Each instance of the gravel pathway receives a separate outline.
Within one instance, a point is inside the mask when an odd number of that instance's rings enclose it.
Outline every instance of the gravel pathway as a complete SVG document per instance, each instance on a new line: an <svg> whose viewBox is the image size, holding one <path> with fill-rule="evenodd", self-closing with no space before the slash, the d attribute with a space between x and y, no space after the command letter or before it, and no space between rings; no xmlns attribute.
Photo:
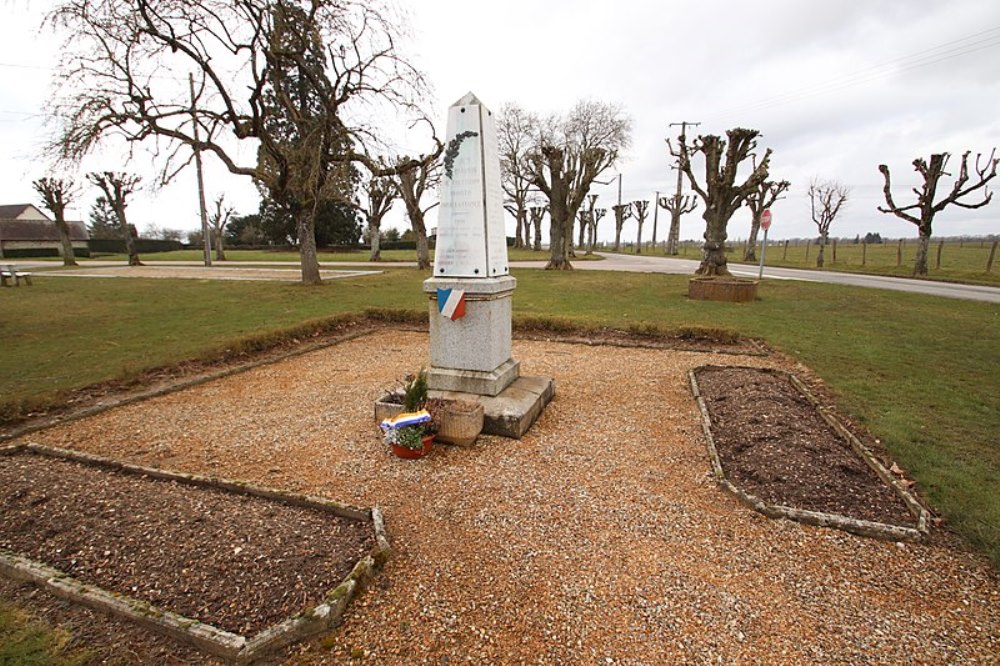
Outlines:
<svg viewBox="0 0 1000 666"><path fill-rule="evenodd" d="M372 588L348 612L345 625L329 636L285 653L294 663L476 663L657 664L692 661L996 663L1000 645L1000 581L984 559L946 545L899 545L763 517L716 488L712 482L696 406L687 387L686 371L702 364L775 365L775 359L519 341L513 347L525 373L555 376L558 394L534 428L520 441L482 436L472 449L438 447L420 462L394 459L379 442L371 404L398 377L427 359L426 333L381 332L283 362L31 435L30 440L183 471L220 475L330 497L356 505L382 504L395 554Z"/></svg>

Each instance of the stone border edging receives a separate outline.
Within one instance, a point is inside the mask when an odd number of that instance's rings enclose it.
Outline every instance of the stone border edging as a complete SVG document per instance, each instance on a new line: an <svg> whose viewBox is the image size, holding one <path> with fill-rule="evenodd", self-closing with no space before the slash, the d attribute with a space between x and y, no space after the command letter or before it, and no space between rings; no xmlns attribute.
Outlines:
<svg viewBox="0 0 1000 666"><path fill-rule="evenodd" d="M267 653L338 625L348 605L364 588L388 559L391 553L382 512L379 506L363 509L319 497L302 495L241 482L159 469L124 463L91 454L29 443L0 446L0 457L23 452L78 462L119 472L256 497L300 507L329 512L347 519L372 523L376 544L335 588L327 592L319 605L267 628L250 637L226 631L205 623L182 616L149 603L85 583L40 562L0 549L0 574L12 579L32 582L57 596L131 621L234 663L249 663Z"/></svg>
<svg viewBox="0 0 1000 666"><path fill-rule="evenodd" d="M758 341L752 338L746 340L747 345L751 349L741 350L707 347L678 348L667 343L660 343L650 340L604 340L556 333L550 334L536 333L529 331L518 332L515 328L512 335L516 339L539 342L557 342L563 344L576 344L595 347L600 346L616 347L630 349L647 349L685 353L696 353L741 356L762 357L770 356L772 352L768 350Z"/></svg>
<svg viewBox="0 0 1000 666"><path fill-rule="evenodd" d="M835 528L862 536L895 541L915 541L923 539L928 533L929 512L892 475L856 437L833 416L808 390L804 383L793 374L772 368L755 368L743 366L727 366L705 365L688 371L691 389L700 411L702 426L716 483L748 506L770 518L784 518L816 526ZM836 433L847 440L852 450L886 483L898 494L917 521L917 527L913 528L872 521L851 518L837 514L800 509L788 506L768 504L756 496L741 489L726 478L711 430L711 420L697 382L696 371L711 368L732 368L749 369L787 376L790 382L814 407L824 421L834 429Z"/></svg>

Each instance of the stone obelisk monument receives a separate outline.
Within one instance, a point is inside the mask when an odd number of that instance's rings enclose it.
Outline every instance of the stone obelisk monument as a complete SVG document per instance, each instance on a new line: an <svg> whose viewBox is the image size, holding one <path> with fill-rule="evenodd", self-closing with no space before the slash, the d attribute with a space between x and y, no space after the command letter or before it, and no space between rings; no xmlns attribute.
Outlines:
<svg viewBox="0 0 1000 666"><path fill-rule="evenodd" d="M519 363L511 357L511 306L516 280L509 274L500 169L494 115L470 92L449 108L442 178L433 276L424 282L424 290L429 296L431 366L427 374L432 395L481 401L486 415L485 433L521 437L555 393L552 378L519 376Z"/></svg>

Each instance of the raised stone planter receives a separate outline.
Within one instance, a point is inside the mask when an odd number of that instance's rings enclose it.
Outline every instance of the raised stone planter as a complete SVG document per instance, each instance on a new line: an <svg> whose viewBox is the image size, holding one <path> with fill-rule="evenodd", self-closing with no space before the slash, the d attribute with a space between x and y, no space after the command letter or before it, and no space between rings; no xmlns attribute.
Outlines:
<svg viewBox="0 0 1000 666"><path fill-rule="evenodd" d="M375 419L378 424L385 420L393 418L404 412L404 404L394 401L391 395L387 394L375 402Z"/></svg>
<svg viewBox="0 0 1000 666"><path fill-rule="evenodd" d="M729 302L752 302L756 300L759 281L723 276L713 276L711 277L694 277L689 280L689 298L696 300L707 300Z"/></svg>

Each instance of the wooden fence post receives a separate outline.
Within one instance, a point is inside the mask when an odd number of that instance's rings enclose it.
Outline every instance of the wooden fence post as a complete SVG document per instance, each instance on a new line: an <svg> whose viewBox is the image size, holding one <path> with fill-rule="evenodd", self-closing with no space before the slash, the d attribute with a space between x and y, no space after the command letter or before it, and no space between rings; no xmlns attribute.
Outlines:
<svg viewBox="0 0 1000 666"><path fill-rule="evenodd" d="M835 237L832 241L832 262L835 263L837 262L837 240Z"/></svg>
<svg viewBox="0 0 1000 666"><path fill-rule="evenodd" d="M900 267L902 264L902 259L903 245L904 241L903 239L899 239L897 247L897 267Z"/></svg>
<svg viewBox="0 0 1000 666"><path fill-rule="evenodd" d="M866 242L862 242L862 260L861 264L863 267L866 266L866 262L867 244Z"/></svg>
<svg viewBox="0 0 1000 666"><path fill-rule="evenodd" d="M998 245L1000 241L994 240L992 244L986 267L986 272L988 273L992 272L992 269Z"/></svg>
<svg viewBox="0 0 1000 666"><path fill-rule="evenodd" d="M782 261L785 261L787 257L787 251L789 243L789 241L785 239L784 245L783 256Z"/></svg>
<svg viewBox="0 0 1000 666"><path fill-rule="evenodd" d="M944 242L945 241L941 240L938 245L936 257L936 269L940 269L941 265L941 259L942 251L944 246Z"/></svg>
<svg viewBox="0 0 1000 666"><path fill-rule="evenodd" d="M806 247L805 257L805 261L808 262L809 257L809 253L811 244L811 240L807 240Z"/></svg>

